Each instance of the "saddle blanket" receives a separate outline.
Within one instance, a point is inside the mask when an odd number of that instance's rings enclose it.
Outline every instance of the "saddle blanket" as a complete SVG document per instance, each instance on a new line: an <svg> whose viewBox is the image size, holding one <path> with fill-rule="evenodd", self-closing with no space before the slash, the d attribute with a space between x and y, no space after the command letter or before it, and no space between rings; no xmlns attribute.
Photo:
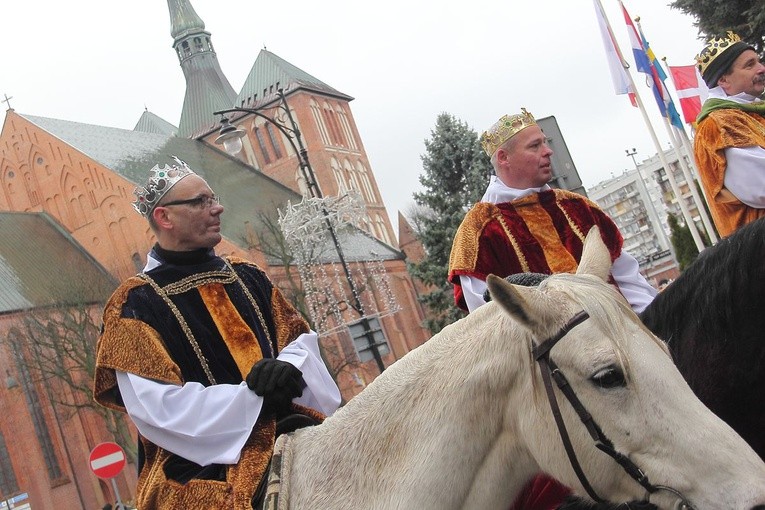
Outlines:
<svg viewBox="0 0 765 510"><path fill-rule="evenodd" d="M275 443L273 457L272 455L271 466L268 476L264 506L264 510L288 510L289 504L289 474L291 470L292 449L291 444L291 434L282 434L277 439Z"/></svg>

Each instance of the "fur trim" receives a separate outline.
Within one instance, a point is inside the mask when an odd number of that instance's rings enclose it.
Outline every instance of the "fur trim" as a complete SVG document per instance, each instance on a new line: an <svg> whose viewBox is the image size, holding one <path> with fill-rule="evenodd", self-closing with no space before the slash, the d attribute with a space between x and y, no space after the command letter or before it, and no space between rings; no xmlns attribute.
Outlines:
<svg viewBox="0 0 765 510"><path fill-rule="evenodd" d="M297 311L284 297L280 291L274 286L272 290L271 301L272 312L276 331L276 340L280 351L301 334L310 332L310 328L308 324Z"/></svg>
<svg viewBox="0 0 765 510"><path fill-rule="evenodd" d="M124 407L116 402L117 386L115 370L130 372L143 377L173 384L182 384L183 380L180 368L170 359L160 336L153 328L140 321L121 317L123 306L131 290L145 284L143 280L134 277L125 281L113 294L107 303L103 313L104 332L97 341L96 352L96 369L94 379L94 398L100 404L112 409L124 411ZM136 357L136 352L143 353L141 357Z"/></svg>
<svg viewBox="0 0 765 510"><path fill-rule="evenodd" d="M470 209L455 234L450 255L449 265L450 271L461 270L469 270L476 267L479 249L479 243L482 232L488 223L500 216L500 212L496 205L488 202L479 202Z"/></svg>
<svg viewBox="0 0 765 510"><path fill-rule="evenodd" d="M758 209L750 207L738 200L724 185L725 172L727 165L724 153L724 149L754 146L765 148L765 120L762 116L737 109L724 109L714 111L699 124L694 141L694 153L703 187L715 225L722 237L728 236L739 228L765 215L765 209Z"/></svg>

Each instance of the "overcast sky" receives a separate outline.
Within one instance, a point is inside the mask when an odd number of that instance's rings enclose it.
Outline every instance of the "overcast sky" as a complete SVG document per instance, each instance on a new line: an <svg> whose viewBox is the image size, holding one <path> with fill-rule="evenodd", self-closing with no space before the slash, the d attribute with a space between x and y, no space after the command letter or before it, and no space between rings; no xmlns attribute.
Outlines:
<svg viewBox="0 0 765 510"><path fill-rule="evenodd" d="M190 0L209 31L222 68L235 90L239 91L260 49L263 47L355 99L350 105L394 226L398 210L407 211L418 188L424 144L441 112L451 113L480 133L505 113L516 113L524 106L537 117L555 116L586 188L634 166L624 149L636 147L639 162L657 153L639 111L613 91L592 0L475 0L471 2L416 0L391 0L379 4L347 0L256 2L252 0ZM0 47L4 48L0 76L0 95L12 96L11 106L19 113L132 129L145 107L177 126L185 90L184 78L172 45L166 0L40 0L5 2L0 17ZM668 0L624 0L631 17L640 16L644 34L658 57L666 57L671 65L688 65L702 46L692 19L667 6ZM601 0L627 60L632 61L626 29L617 0ZM643 77L634 75L662 145L669 148L669 140Z"/></svg>

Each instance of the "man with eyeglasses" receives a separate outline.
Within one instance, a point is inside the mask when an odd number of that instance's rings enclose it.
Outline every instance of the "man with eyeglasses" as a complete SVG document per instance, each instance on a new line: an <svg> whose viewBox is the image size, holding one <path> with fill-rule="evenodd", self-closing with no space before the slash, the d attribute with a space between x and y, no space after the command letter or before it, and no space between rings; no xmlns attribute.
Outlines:
<svg viewBox="0 0 765 510"><path fill-rule="evenodd" d="M337 410L341 396L318 351L317 336L258 266L238 258L215 256L214 247L221 241L220 218L224 210L208 183L177 158L176 165L152 168L147 184L135 190L134 208L147 219L157 239L143 272L123 282L105 306L103 332L98 342L94 394L99 404L128 413L138 430L140 455L137 506L143 510L205 508L249 509L258 503L255 493L273 450L277 418L297 411L318 421Z"/></svg>

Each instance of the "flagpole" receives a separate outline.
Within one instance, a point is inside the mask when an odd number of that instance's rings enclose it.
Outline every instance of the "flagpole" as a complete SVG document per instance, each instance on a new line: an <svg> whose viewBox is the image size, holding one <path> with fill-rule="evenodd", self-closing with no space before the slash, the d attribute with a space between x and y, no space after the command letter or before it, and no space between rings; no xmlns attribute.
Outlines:
<svg viewBox="0 0 765 510"><path fill-rule="evenodd" d="M692 164L692 155L687 160L684 153L681 148L686 149L686 147L680 145L678 138L680 138L680 131L677 127L670 124L668 119L664 118L665 124L676 152L685 178L688 183L698 211L710 242L714 245L718 240L715 231L705 208L706 201L702 199L699 195L695 179L688 165L689 159Z"/></svg>
<svg viewBox="0 0 765 510"><path fill-rule="evenodd" d="M675 131L688 158L690 169L687 169L685 165L682 167L687 180L693 175L698 176L699 172L695 164L693 153L688 136L685 130L680 130L675 127ZM706 207L698 207L699 211L710 241L713 245L719 241L716 233L708 214ZM702 194L701 200L698 195L695 185L693 189L694 199L698 205L705 204L708 208L708 203L706 194ZM669 73L674 88L677 92L677 87L671 69ZM669 70L669 65L666 57L661 58ZM682 158L684 162L686 158ZM691 176L688 175L690 172Z"/></svg>
<svg viewBox="0 0 765 510"><path fill-rule="evenodd" d="M629 82L629 84L635 95L636 103L641 113L647 129L652 139L659 158L664 168L674 194L676 198L685 222L691 233L698 251L701 252L705 247L699 233L676 183L673 173L659 142L654 129L648 117L642 100L632 77L629 71L629 65L624 58L616 40L613 36L613 32L600 0L595 0L599 6L603 14L607 29L611 37L616 48L617 53L620 58ZM638 165L638 177L642 179L642 174ZM623 11L625 10L622 1L618 0Z"/></svg>
<svg viewBox="0 0 765 510"><path fill-rule="evenodd" d="M671 110L669 107L672 101L669 91L662 82L658 84L654 83L654 87L658 90L663 90L667 95L667 100L664 99L666 116L663 116L663 121L672 146L674 149L678 159L678 163L681 169L696 207L697 211L706 231L708 238L712 243L716 243L717 239L711 222L703 206L705 203L699 195L695 180L688 166L688 160L693 164L692 156L689 152L687 160L685 152L681 148L679 141L679 132L682 131L685 136L684 130L679 128L671 123L669 119ZM654 77L661 81L662 77L667 75L661 69L655 70ZM649 59L651 66L660 66L652 52L650 52ZM636 17L634 20L641 35L644 38L640 21L641 17ZM646 46L644 49L648 53L647 42L643 40ZM666 57L664 60L666 65Z"/></svg>

